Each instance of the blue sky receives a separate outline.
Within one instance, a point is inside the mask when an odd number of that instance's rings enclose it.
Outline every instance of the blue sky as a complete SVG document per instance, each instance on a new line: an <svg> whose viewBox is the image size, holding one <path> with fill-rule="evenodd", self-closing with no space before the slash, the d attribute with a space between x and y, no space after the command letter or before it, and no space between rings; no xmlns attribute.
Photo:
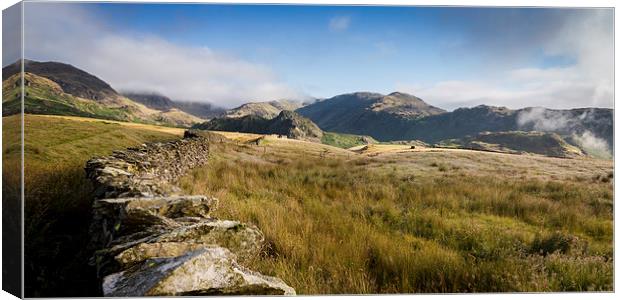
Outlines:
<svg viewBox="0 0 620 300"><path fill-rule="evenodd" d="M613 106L613 14L611 10L573 9L404 7L164 4L91 4L27 3L25 15L26 57L38 60L56 60L73 64L101 77L120 90L154 91L178 99L211 102L228 107L249 101L264 101L281 98L330 97L339 94L357 91L388 93L397 90L414 94L433 104L447 109L480 104L502 105L511 107L540 106L563 108L589 106Z"/></svg>

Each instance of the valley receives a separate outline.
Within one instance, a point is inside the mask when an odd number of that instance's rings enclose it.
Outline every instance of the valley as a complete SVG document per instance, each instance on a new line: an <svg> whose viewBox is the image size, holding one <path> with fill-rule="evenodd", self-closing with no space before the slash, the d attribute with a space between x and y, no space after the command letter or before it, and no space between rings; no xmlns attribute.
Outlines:
<svg viewBox="0 0 620 300"><path fill-rule="evenodd" d="M190 171L178 184L189 194L207 194L221 199L217 217L232 218L260 227L268 238L261 256L243 263L265 274L280 277L302 294L420 292L609 290L612 284L613 182L613 161L583 157L567 159L533 155L512 154L467 150L391 144L358 145L349 150L319 143L267 135L217 131L231 141L211 144L212 157L207 166ZM181 138L184 129L77 117L26 115L26 197L26 227L28 267L26 274L32 284L33 295L94 295L96 281L86 262L90 254L86 249L91 186L84 176L83 166L88 158L149 141L163 141ZM17 116L3 118L6 137L16 128ZM10 162L3 176L6 184L16 180ZM2 149L7 162L20 153L11 147ZM49 280L48 274L60 274L62 281ZM75 288L63 289L68 283Z"/></svg>
<svg viewBox="0 0 620 300"><path fill-rule="evenodd" d="M267 242L261 256L245 263L266 274L280 277L296 289L299 294L463 292L606 290L611 287L612 252L613 165L611 161L587 158L564 159L532 155L519 155L458 149L415 148L405 145L371 145L360 151L350 151L308 142L267 136L259 145L246 143L257 136L220 132L233 141L212 146L213 158L207 166L195 169L179 182L186 193L213 195L221 199L217 217L238 219L258 226L266 233Z"/></svg>
<svg viewBox="0 0 620 300"><path fill-rule="evenodd" d="M569 296L575 298L610 297L618 290L616 262L615 151L615 5L509 4L477 5L387 4L233 3L143 3L91 1L21 1L3 10L2 107L3 290L19 298L211 297L436 295L443 296Z"/></svg>
<svg viewBox="0 0 620 300"><path fill-rule="evenodd" d="M400 92L394 92L387 95L367 92L356 92L327 98L302 101L291 99L249 102L227 110L205 102L176 101L155 92L119 92L99 78L71 65L55 62L24 61L24 111L29 114L73 116L184 128L193 128L263 134L275 134L347 148L367 144L423 144L438 147L460 148L509 153L531 153L557 157L587 156L610 159L613 151L612 109L584 108L561 110L532 107L514 110L506 108L482 105L468 108L459 108L450 112L434 106L415 96ZM20 62L3 67L3 116L17 114L21 111L20 70Z"/></svg>
<svg viewBox="0 0 620 300"><path fill-rule="evenodd" d="M612 110L595 108L564 110L525 108L520 110L483 106L445 111L409 94L350 93L308 103L285 100L246 103L229 111L204 103L178 102L158 94L120 93L93 75L64 64L28 62L36 67L25 73L25 188L26 280L31 296L95 296L101 294L93 268L87 264L93 249L87 249L93 187L84 175L84 164L89 158L148 142L180 139L186 130L209 130L226 138L212 141L208 165L193 169L176 183L187 194L206 194L221 199L216 218L238 220L261 228L267 238L259 256L243 259L245 265L264 274L281 278L300 294L332 294L474 292L603 291L613 290L613 165ZM19 114L21 110L19 76L4 68L3 95L4 187L19 185ZM6 188L6 198L18 197L19 189Z"/></svg>

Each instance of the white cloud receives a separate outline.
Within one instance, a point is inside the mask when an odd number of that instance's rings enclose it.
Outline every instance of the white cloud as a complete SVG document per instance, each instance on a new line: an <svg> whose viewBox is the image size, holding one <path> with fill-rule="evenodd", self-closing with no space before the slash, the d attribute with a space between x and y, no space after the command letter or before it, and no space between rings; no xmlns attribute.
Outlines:
<svg viewBox="0 0 620 300"><path fill-rule="evenodd" d="M346 16L338 16L330 19L329 24L328 26L330 31L335 32L339 32L347 30L349 28L351 21L350 17Z"/></svg>
<svg viewBox="0 0 620 300"><path fill-rule="evenodd" d="M149 36L128 32L117 32L107 27L88 11L74 5L28 3L26 18L26 57L37 60L53 60L72 64L105 80L118 90L146 91L161 93L174 99L196 101L206 101L229 108L250 101L300 97L299 93L280 81L271 69L266 66L250 62L207 47L180 46L155 36Z"/></svg>
<svg viewBox="0 0 620 300"><path fill-rule="evenodd" d="M607 158L613 158L613 154L605 140L600 138L596 136L591 132L587 130L580 134L573 133L572 137L577 144L581 146L585 151L591 154L598 155Z"/></svg>
<svg viewBox="0 0 620 300"><path fill-rule="evenodd" d="M586 129L575 130L575 124L585 121L593 123L595 116L590 110L586 110L580 115L576 117L566 111L548 110L538 107L527 110L521 111L517 117L517 122L519 126L539 131L560 131L569 132L575 142L589 153L596 155L601 155L605 157L613 157L609 148L608 143L605 139L598 137L592 132Z"/></svg>
<svg viewBox="0 0 620 300"><path fill-rule="evenodd" d="M539 131L558 131L556 130L567 128L571 119L569 115L563 111L550 111L540 107L536 107L528 110L520 112L516 119L519 126L532 126L533 129Z"/></svg>
<svg viewBox="0 0 620 300"><path fill-rule="evenodd" d="M581 14L555 26L550 26L551 30L543 35L548 39L531 41L531 48L541 48L548 55L574 58L574 64L547 68L535 67L514 67L494 72L496 76L487 76L477 79L442 81L425 85L397 83L397 89L415 94L433 104L447 109L484 104L519 108L533 106L542 106L552 108L595 107L612 107L614 94L613 79L613 38L610 13L598 11L592 11L586 14ZM496 60L510 60L510 55L496 56L490 55L493 59L486 61L490 65L494 65ZM506 65L504 61L497 65ZM526 39L521 43L529 43ZM473 74L478 70L472 70Z"/></svg>

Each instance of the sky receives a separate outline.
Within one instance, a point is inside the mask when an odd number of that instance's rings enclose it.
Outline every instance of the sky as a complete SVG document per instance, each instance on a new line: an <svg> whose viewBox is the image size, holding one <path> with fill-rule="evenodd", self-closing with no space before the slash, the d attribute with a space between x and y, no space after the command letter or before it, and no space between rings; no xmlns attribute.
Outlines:
<svg viewBox="0 0 620 300"><path fill-rule="evenodd" d="M613 13L612 9L412 7L167 4L91 3L44 3L30 2L25 4L24 35L25 57L32 60L65 62L98 76L120 91L155 92L177 100L209 102L227 108L251 101L322 98L358 91L368 91L386 94L396 91L414 94L432 105L449 110L483 104L516 108L539 106L552 108L613 107ZM16 60L5 56L2 63Z"/></svg>

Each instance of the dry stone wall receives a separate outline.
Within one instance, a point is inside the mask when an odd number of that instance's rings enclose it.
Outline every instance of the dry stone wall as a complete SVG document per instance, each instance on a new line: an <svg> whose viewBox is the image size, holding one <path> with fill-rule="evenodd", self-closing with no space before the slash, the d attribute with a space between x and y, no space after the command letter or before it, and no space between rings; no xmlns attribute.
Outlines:
<svg viewBox="0 0 620 300"><path fill-rule="evenodd" d="M87 162L86 173L95 185L95 197L93 219L90 228L93 248L97 249L91 260L102 280L103 296L153 296L270 294L274 295L295 295L295 290L279 279L250 270L236 262L240 258L249 258L258 255L265 237L258 228L235 221L214 219L209 215L217 207L217 199L203 195L184 195L174 182L192 168L208 163L209 143L223 138L217 135L187 131L183 139L164 143L151 143L121 151L116 151L110 156L93 158Z"/></svg>

